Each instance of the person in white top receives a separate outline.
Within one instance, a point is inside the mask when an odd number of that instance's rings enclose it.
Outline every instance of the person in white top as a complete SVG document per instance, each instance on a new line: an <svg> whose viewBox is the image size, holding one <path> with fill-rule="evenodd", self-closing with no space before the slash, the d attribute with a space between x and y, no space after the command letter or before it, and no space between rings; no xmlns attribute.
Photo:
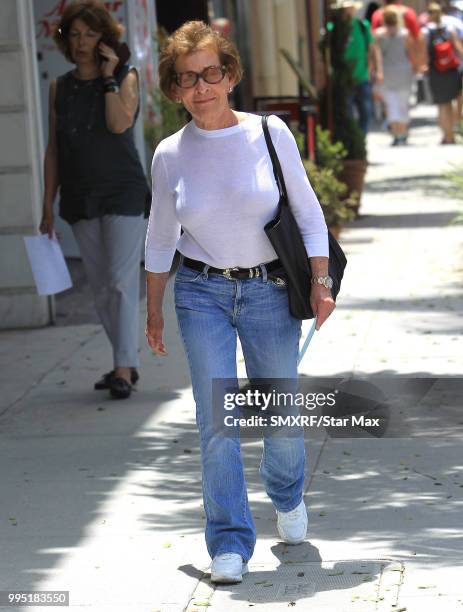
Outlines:
<svg viewBox="0 0 463 612"><path fill-rule="evenodd" d="M193 118L182 130L160 142L152 162L152 205L146 239L145 262L147 273L147 340L154 354L167 355L163 337L163 298L176 248L183 258L175 277L174 291L177 320L190 368L200 444L207 548L212 560L211 581L228 583L241 581L255 546L256 532L248 501L240 451L239 424L228 420L237 414L235 407L224 408L224 394L218 405L214 391L218 382L237 390L236 338L240 337L248 378L254 383L260 379L286 379L292 389L297 377L297 360L302 321L290 316L284 271L264 231L264 225L276 215L279 196L261 125L261 118L253 114L233 111L228 97L243 75L240 60L234 43L202 22L196 21L185 23L167 39L159 59L160 87L166 96L183 104ZM270 132L282 166L291 207L298 223L315 277L325 277L307 287L319 328L336 307L328 287L328 234L322 211L308 180L292 134L281 120L274 116L269 121ZM297 544L307 537L307 512L302 498L305 460L303 431L296 426L291 435L272 435L264 431L264 450L260 471L267 492L276 509L279 535L288 543Z"/></svg>
<svg viewBox="0 0 463 612"><path fill-rule="evenodd" d="M414 40L406 28L400 26L400 14L394 6L386 6L383 12L383 25L375 31L375 39L382 55L383 77L381 89L386 105L386 111L389 128L393 136L393 146L406 144L408 136L409 118L409 102L412 84L414 67L417 69L417 64Z"/></svg>

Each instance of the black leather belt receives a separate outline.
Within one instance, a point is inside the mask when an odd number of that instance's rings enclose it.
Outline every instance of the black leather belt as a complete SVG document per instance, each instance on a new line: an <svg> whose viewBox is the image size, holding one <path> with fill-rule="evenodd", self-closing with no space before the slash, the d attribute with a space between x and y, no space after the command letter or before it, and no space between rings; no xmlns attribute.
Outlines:
<svg viewBox="0 0 463 612"><path fill-rule="evenodd" d="M259 277L262 273L260 266L258 266L251 268L240 268L238 267L223 269L212 267L208 268L207 273L219 274L230 280L235 279L241 280ZM201 272L207 264L203 262L185 257L183 257L183 264L188 267ZM272 272L272 271L282 267L282 265L279 259L263 264L268 272Z"/></svg>

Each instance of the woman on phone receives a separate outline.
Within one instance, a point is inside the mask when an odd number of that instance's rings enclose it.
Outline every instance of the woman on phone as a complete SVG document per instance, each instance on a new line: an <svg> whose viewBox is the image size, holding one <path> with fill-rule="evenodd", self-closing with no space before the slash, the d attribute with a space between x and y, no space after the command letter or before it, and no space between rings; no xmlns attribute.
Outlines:
<svg viewBox="0 0 463 612"><path fill-rule="evenodd" d="M94 296L96 309L111 344L113 353L113 369L94 384L96 389L109 389L113 398L126 398L130 396L133 384L138 380L138 325L140 254L144 230L143 219L150 192L134 142L133 128L139 109L138 74L126 62L130 54L127 47L119 43L123 28L98 1L78 1L67 6L57 27L54 38L60 50L75 67L50 84L49 105L49 140L45 157L45 189L40 232L53 236L53 203L59 187L60 191L59 215L70 224L79 247L86 272Z"/></svg>

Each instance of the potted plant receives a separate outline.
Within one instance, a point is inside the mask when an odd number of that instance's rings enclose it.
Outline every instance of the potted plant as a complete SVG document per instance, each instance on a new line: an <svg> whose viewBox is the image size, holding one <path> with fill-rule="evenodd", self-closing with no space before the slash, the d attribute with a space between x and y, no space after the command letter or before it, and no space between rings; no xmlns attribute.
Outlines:
<svg viewBox="0 0 463 612"><path fill-rule="evenodd" d="M150 121L145 123L144 130L144 135L145 139L150 145L153 151L153 153L160 141L181 129L187 122L184 109L176 103L170 100L163 95L157 86L152 94L154 108L156 108L156 114Z"/></svg>
<svg viewBox="0 0 463 612"><path fill-rule="evenodd" d="M332 140L341 142L346 151L343 167L338 176L340 181L347 185L347 195L352 196L356 192L357 202L357 214L360 204L360 200L363 189L367 165L366 138L356 120L349 115L348 108L348 100L353 90L352 66L345 58L345 50L349 39L351 28L351 23L343 17L343 11L334 11L332 19L320 44L320 48L323 54L327 72L327 84L320 96L320 108L323 127L329 127L332 132Z"/></svg>
<svg viewBox="0 0 463 612"><path fill-rule="evenodd" d="M338 177L343 168L343 165L347 152L342 143L338 142L333 143L330 132L317 125L316 132L316 163L306 159L302 160L311 184L320 202L325 218L326 223L334 237L338 240L343 224L355 218L358 198L356 193L348 194L348 188ZM295 136L301 151L303 145L303 135L299 134Z"/></svg>
<svg viewBox="0 0 463 612"><path fill-rule="evenodd" d="M181 129L188 122L186 112L182 106L166 97L161 91L157 83L150 88L149 97L150 100L149 105L150 110L149 115L144 125L144 139L151 149L151 154L153 153L160 141ZM159 49L163 44L168 36L167 31L160 26L153 38L153 45L155 49Z"/></svg>

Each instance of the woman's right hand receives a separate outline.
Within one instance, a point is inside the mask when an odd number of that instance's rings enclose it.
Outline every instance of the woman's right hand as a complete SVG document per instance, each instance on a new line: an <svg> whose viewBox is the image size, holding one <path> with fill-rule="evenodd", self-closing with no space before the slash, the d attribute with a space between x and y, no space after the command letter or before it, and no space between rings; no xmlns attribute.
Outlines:
<svg viewBox="0 0 463 612"><path fill-rule="evenodd" d="M164 326L164 322L162 314L156 314L148 315L145 333L147 338L148 343L152 351L156 354L164 356L168 354L163 343L163 338L162 340Z"/></svg>
<svg viewBox="0 0 463 612"><path fill-rule="evenodd" d="M39 226L39 231L43 234L48 234L48 236L51 240L53 238L54 228L54 218L53 211L48 208L44 208L42 217L41 222Z"/></svg>

